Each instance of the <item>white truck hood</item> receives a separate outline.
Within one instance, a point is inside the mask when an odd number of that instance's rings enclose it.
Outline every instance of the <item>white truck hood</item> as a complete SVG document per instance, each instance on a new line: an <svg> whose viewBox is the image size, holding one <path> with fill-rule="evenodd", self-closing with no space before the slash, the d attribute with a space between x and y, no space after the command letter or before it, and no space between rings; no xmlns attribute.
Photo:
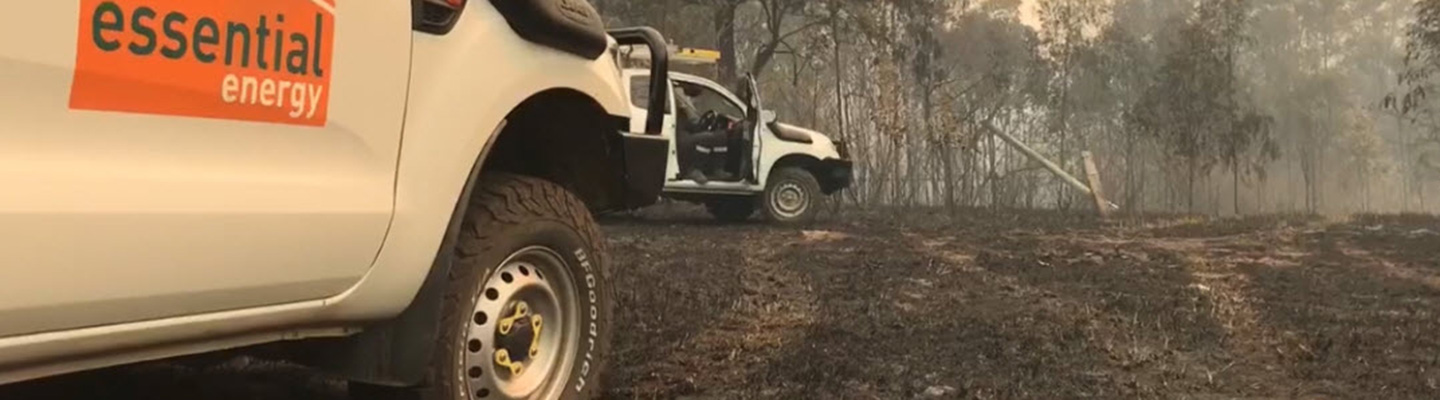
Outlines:
<svg viewBox="0 0 1440 400"><path fill-rule="evenodd" d="M809 129L785 123L778 122L774 124L776 130L775 135L783 140L806 143L821 142L825 142L829 141L827 136L816 131Z"/></svg>

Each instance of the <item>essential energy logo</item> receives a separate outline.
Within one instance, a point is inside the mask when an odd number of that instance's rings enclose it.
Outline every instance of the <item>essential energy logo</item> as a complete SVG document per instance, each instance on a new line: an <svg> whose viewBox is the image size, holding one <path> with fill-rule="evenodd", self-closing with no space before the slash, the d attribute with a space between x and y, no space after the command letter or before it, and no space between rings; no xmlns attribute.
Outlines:
<svg viewBox="0 0 1440 400"><path fill-rule="evenodd" d="M70 102L71 109L114 111L323 126L327 122L336 0L81 0L77 61Z"/></svg>

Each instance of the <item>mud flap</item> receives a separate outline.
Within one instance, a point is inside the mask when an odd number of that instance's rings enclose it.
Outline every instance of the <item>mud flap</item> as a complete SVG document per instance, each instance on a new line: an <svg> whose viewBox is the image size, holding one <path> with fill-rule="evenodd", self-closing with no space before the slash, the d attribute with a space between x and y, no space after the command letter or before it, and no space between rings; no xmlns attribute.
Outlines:
<svg viewBox="0 0 1440 400"><path fill-rule="evenodd" d="M626 206L633 209L651 205L657 202L664 185L670 144L666 137L637 134L621 133L624 142L623 147L627 189L625 198Z"/></svg>

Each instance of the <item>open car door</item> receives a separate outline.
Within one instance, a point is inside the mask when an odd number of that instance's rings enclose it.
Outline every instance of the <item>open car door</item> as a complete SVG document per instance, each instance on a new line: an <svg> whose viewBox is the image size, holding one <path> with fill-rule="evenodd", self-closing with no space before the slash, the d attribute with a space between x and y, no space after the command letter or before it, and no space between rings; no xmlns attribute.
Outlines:
<svg viewBox="0 0 1440 400"><path fill-rule="evenodd" d="M735 148L750 148L748 152L742 151L740 158L740 168L745 180L755 184L759 183L760 168L757 162L762 149L761 131L765 122L763 103L759 95L758 86L753 74L747 74L741 86L741 98L746 104L747 109L745 119L742 145Z"/></svg>

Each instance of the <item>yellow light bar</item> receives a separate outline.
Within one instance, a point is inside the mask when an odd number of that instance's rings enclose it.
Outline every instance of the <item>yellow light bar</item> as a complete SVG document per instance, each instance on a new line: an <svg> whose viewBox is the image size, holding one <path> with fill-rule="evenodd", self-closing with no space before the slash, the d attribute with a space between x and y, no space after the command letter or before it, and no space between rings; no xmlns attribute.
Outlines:
<svg viewBox="0 0 1440 400"><path fill-rule="evenodd" d="M672 45L668 47L668 51L671 55L670 60L672 64L683 65L714 65L719 63L723 56L721 52L713 50L692 48L682 48ZM622 53L627 61L645 62L649 60L649 53L648 49L642 46L625 46L626 50Z"/></svg>
<svg viewBox="0 0 1440 400"><path fill-rule="evenodd" d="M694 63L718 63L723 57L721 52L714 50L690 48L678 48L674 53L673 57L686 61Z"/></svg>

